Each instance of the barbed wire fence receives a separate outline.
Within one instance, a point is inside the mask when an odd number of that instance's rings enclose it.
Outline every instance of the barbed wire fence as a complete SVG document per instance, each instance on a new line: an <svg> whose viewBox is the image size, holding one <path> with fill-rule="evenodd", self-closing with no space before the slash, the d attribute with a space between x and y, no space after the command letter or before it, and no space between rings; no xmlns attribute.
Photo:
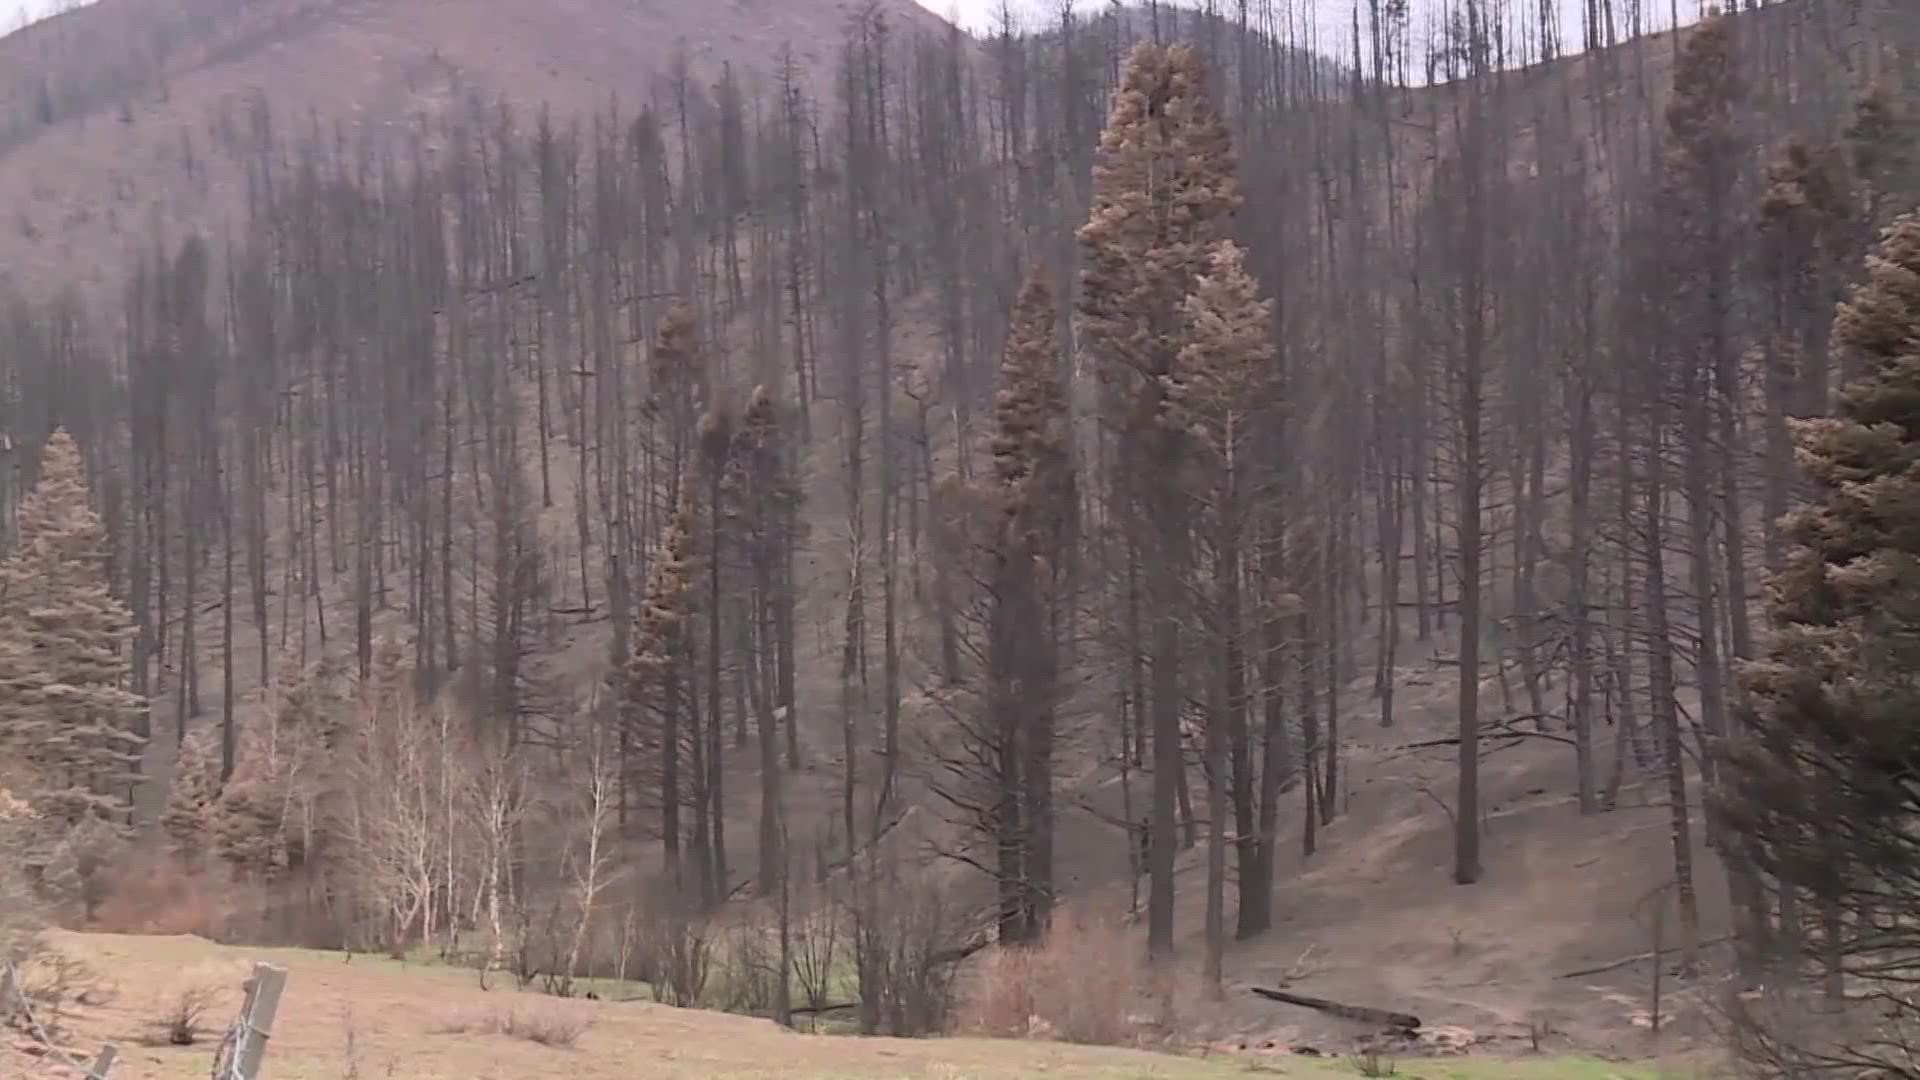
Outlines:
<svg viewBox="0 0 1920 1080"><path fill-rule="evenodd" d="M71 1071L86 1080L108 1080L108 1074L118 1055L116 1043L105 1043L91 1062L74 1058L54 1039L48 1027L35 1013L32 1001L14 962L9 960L0 965L0 1018L15 1017L24 1021L24 1031L43 1048L42 1060Z"/></svg>
<svg viewBox="0 0 1920 1080"><path fill-rule="evenodd" d="M285 968L263 962L254 964L253 973L245 983L242 1008L216 1048L210 1080L258 1080L287 975ZM0 1022L19 1021L17 1025L40 1047L36 1056L45 1064L88 1080L110 1080L109 1073L118 1056L117 1044L105 1042L91 1062L75 1057L54 1038L49 1026L37 1014L14 961L0 962Z"/></svg>
<svg viewBox="0 0 1920 1080"><path fill-rule="evenodd" d="M216 1051L210 1080L257 1080L285 984L286 969L259 961L245 985L245 995L239 1015L223 1037Z"/></svg>

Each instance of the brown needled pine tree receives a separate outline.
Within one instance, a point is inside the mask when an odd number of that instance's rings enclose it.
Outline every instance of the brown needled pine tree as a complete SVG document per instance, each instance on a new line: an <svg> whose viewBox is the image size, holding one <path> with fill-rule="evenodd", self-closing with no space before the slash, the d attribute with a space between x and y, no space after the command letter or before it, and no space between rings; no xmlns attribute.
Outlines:
<svg viewBox="0 0 1920 1080"><path fill-rule="evenodd" d="M1014 306L994 408L993 497L983 501L1002 518L993 533L988 661L989 705L997 721L988 726L999 733L999 786L995 817L999 853L1002 941L1033 941L1045 935L1053 904L1053 762L1064 618L1059 606L1067 560L1071 558L1075 500L1067 401L1060 377L1055 304L1040 271L1030 275Z"/></svg>
<svg viewBox="0 0 1920 1080"><path fill-rule="evenodd" d="M622 720L644 760L643 772L656 786L667 872L677 879L680 871L681 843L680 744L683 728L690 727L688 643L691 578L691 513L683 508L667 529L651 565L634 632L633 653L624 673L621 704Z"/></svg>
<svg viewBox="0 0 1920 1080"><path fill-rule="evenodd" d="M1243 546L1253 518L1249 476L1258 415L1269 399L1264 385L1271 376L1270 304L1260 299L1258 285L1245 268L1245 253L1234 241L1222 240L1211 249L1209 267L1183 305L1187 336L1173 393L1174 421L1185 427L1199 458L1203 479L1196 485L1197 519L1209 559L1211 583L1204 587L1206 601L1196 622L1206 633L1205 646L1214 659L1208 666L1208 712L1204 739L1209 821L1205 975L1210 993L1220 995L1225 933L1226 846L1230 822L1238 834L1237 867L1242 878L1260 872L1258 860L1249 858L1252 802L1247 715L1248 698L1241 588Z"/></svg>
<svg viewBox="0 0 1920 1080"><path fill-rule="evenodd" d="M1173 945L1175 809L1184 762L1179 721L1184 692L1179 671L1189 532L1180 480L1189 437L1168 415L1170 392L1187 338L1184 305L1240 199L1231 139L1208 94L1203 59L1190 47L1143 44L1135 49L1113 98L1094 164L1092 206L1081 230L1081 344L1094 359L1108 388L1106 413L1116 444L1112 499L1136 531L1144 554L1151 672L1147 708L1151 730L1153 789L1148 835L1149 952L1169 954Z"/></svg>

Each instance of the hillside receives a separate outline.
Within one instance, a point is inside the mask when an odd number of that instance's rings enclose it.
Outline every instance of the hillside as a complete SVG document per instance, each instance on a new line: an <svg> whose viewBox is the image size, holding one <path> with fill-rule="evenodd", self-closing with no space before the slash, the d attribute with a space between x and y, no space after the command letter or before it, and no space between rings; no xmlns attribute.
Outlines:
<svg viewBox="0 0 1920 1080"><path fill-rule="evenodd" d="M1469 1034L1477 1052L1497 1055L1528 1051L1536 1040L1549 1050L1638 1059L1709 1040L1715 1025L1712 983L1674 986L1670 980L1676 936L1669 907L1670 821L1659 774L1611 729L1602 752L1608 770L1620 753L1624 780L1618 806L1604 815L1579 814L1572 747L1554 734L1510 726L1511 736L1488 736L1481 776L1487 855L1484 879L1472 886L1436 887L1450 872L1457 677L1440 659L1452 646L1442 641L1431 653L1410 640L1399 672L1395 724L1384 729L1361 709L1342 718L1348 740L1340 811L1311 859L1300 856L1298 795L1281 815L1286 847L1276 934L1235 946L1228 957L1229 1008L1203 1022L1204 1029L1253 1045L1270 1042L1341 1047L1368 1034L1367 1028L1261 1000L1248 987L1282 985L1303 993L1414 1013L1431 1029ZM1716 861L1702 845L1703 936L1718 942L1728 930L1725 884ZM1183 921L1182 951L1195 956L1203 949L1199 911L1190 905ZM1199 895L1205 875L1197 851L1181 868L1183 896ZM1657 948L1666 985L1657 1039L1650 1031ZM1482 689L1497 698L1498 682L1489 676Z"/></svg>
<svg viewBox="0 0 1920 1080"><path fill-rule="evenodd" d="M527 124L543 106L573 124L618 103L630 111L651 101L669 101L682 49L693 87L706 93L729 64L745 83L770 86L787 48L803 86L818 88L833 66L843 29L865 0L556 0L535 5L494 0L106 0L39 22L0 40L0 200L8 209L0 235L0 284L42 299L71 283L96 302L116 302L122 276L161 236L218 235L239 228L248 210L250 166L256 174L274 134L301 136L407 160L414 138L432 136L451 110L513 108ZM899 33L944 32L945 23L912 0L884 0L877 6Z"/></svg>
<svg viewBox="0 0 1920 1080"><path fill-rule="evenodd" d="M167 7L108 0L0 41L1 284L36 302L75 287L92 312L22 302L4 327L5 435L25 450L65 427L84 453L109 591L126 599L126 682L144 695L145 776L103 784L115 859L73 857L67 924L503 966L528 982L671 964L697 935L803 915L858 943L861 1020L870 1033L938 1030L903 1001L954 970L982 979L1048 916L1119 919L1126 957L1151 940L1184 998L1215 947L1224 1002L1180 1009L1182 1043L1342 1054L1378 1040L1378 1027L1255 996L1273 987L1419 1016L1423 1040L1386 1049L1652 1056L1712 1038L1738 909L1805 944L1809 907L1790 881L1730 881L1706 812L1744 661L1765 647L1764 590L1796 483L1786 417L1816 414L1861 361L1828 345L1833 312L1879 227L1920 197L1918 85L1919 9L1886 8L1842 29L1829 4L1795 0L1558 60L1467 19L1431 43L1406 22L1371 28L1390 59L1369 82L1251 23L1192 21L1193 48L1162 49L1128 8L1030 35L974 43L902 0L869 21L825 0L573 0L535 7L442 0L185 0ZM991 1076L1039 1064L875 1043L835 1066ZM393 971L302 955L313 986L398 1006L420 992L361 983ZM153 970L203 942L62 939ZM1064 1076L1153 1075L1157 1064L1047 1052ZM570 1001L637 1053L666 1029ZM741 1026L686 1035L773 1056ZM1144 213L1168 174L1182 187L1178 214ZM1144 997L1095 974L1059 992ZM788 44L799 71L789 94L766 66ZM673 69L681 40L692 68L683 122ZM686 1074L754 1075L758 1062L727 1058Z"/></svg>

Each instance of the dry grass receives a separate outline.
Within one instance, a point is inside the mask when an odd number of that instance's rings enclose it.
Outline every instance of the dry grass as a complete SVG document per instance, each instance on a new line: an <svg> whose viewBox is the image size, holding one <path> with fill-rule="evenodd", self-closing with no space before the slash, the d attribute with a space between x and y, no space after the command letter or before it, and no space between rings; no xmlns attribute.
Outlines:
<svg viewBox="0 0 1920 1080"><path fill-rule="evenodd" d="M435 1024L428 1030L435 1035L458 1034L504 1035L552 1048L572 1048L591 1025L591 1020L575 1011L565 1011L550 1007L512 1008L480 1013Z"/></svg>
<svg viewBox="0 0 1920 1080"><path fill-rule="evenodd" d="M1207 1080L1282 1075L1298 1080L1352 1080L1352 1065L1333 1059L1240 1056L1182 1057L1134 1050L983 1038L903 1040L801 1035L752 1018L647 1004L614 1004L479 990L470 971L311 951L227 949L192 937L136 937L58 933L48 935L59 949L109 975L130 993L100 1003L79 1002L70 1015L71 1046L118 1040L123 1051L114 1080L197 1080L207 1075L212 1046L132 1045L153 1014L139 988L220 975L226 989L207 1016L217 1032L237 1005L239 984L251 961L263 959L288 967L289 980L267 1065L273 1080L370 1080L374 1077L438 1080L623 1080L640 1071L652 1080L1015 1080ZM1521 1061L1469 1058L1396 1061L1394 1075L1409 1080L1680 1080L1681 1075L1613 1063L1536 1057ZM0 1078L20 1075L22 1063L0 1039ZM1099 930L1090 930L1072 951L1091 961ZM125 999L143 999L136 1007L115 1007ZM554 1050L571 1032L571 1049Z"/></svg>
<svg viewBox="0 0 1920 1080"><path fill-rule="evenodd" d="M1159 1029L1147 973L1137 943L1116 920L1062 911L1045 946L1029 950L990 953L975 976L963 1018L965 1030L1002 1037L1041 1037L1092 1045L1136 1045L1149 1040Z"/></svg>
<svg viewBox="0 0 1920 1080"><path fill-rule="evenodd" d="M215 963L230 976L233 1007L247 962L258 958L287 966L290 976L268 1059L274 1080L341 1080L360 1059L377 1065L369 1071L418 1080L561 1080L625 1080L642 1061L647 1076L667 1080L744 1080L779 1077L800 1080L875 1080L916 1077L969 1080L1043 1076L1059 1080L1216 1080L1247 1075L1246 1064L1217 1057L1208 1061L1135 1051L982 1039L860 1039L796 1034L762 1020L640 1003L563 1001L505 990L480 991L472 972L359 956L348 963L341 954L292 950L233 950L190 937L143 937L55 933L60 948L110 974L122 987L165 986L179 973ZM196 1080L207 1073L212 1047L134 1046L114 1069L116 1080ZM128 1048L152 1022L151 995L140 1006L76 1008L71 1023L76 1045L115 1038ZM572 1050L558 1054L538 1031L558 1036L574 1029ZM223 997L208 1021L216 1031L230 1019L229 1001ZM2 1050L0 1076L12 1075Z"/></svg>

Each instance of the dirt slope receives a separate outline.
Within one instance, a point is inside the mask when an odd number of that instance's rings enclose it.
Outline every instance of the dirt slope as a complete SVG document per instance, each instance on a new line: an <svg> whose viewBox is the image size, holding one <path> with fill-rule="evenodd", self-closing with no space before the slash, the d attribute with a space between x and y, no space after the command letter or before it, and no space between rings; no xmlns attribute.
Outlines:
<svg viewBox="0 0 1920 1080"><path fill-rule="evenodd" d="M1666 794L1657 774L1637 767L1630 748L1617 809L1589 816L1579 814L1573 752L1560 728L1485 743L1482 757L1483 879L1470 887L1452 881L1452 825L1456 745L1432 745L1453 733L1457 669L1433 663L1427 650L1407 649L1418 658L1400 669L1395 724L1383 729L1361 683L1349 688L1341 813L1319 836L1319 851L1309 860L1300 856L1298 807L1283 816L1275 929L1228 951L1229 1008L1216 1024L1221 1033L1253 1039L1345 1046L1365 1030L1295 1007L1264 1002L1246 991L1247 985L1291 986L1296 992L1413 1013L1431 1027L1458 1026L1497 1048L1528 1047L1537 1029L1552 1048L1639 1057L1674 1048L1707 1034L1701 984L1679 993L1668 979L1661 1041L1648 1035L1652 963L1644 959L1581 978L1569 974L1651 951L1656 923L1663 917L1668 950L1677 939L1669 883L1673 864ZM1728 923L1720 860L1696 844L1694 856L1705 940L1719 939ZM1200 956L1204 853L1196 850L1180 871L1187 953ZM1613 727L1596 731L1596 759L1603 785L1616 753ZM1501 714L1498 682L1489 669L1483 694L1485 724ZM1696 806L1694 837L1703 833Z"/></svg>
<svg viewBox="0 0 1920 1080"><path fill-rule="evenodd" d="M709 87L728 63L746 79L772 77L781 47L790 45L801 76L812 83L827 75L854 0L285 0L104 0L0 39L0 281L37 297L72 281L93 296L117 289L130 259L149 247L158 221L174 241L196 227L214 237L246 209L248 161L254 158L253 105L264 102L279 135L318 133L325 142L401 145L427 119L473 98L489 109L504 101L526 115L547 103L560 118L584 115L618 100L631 112L670 82L676 50L683 42L695 85ZM879 7L899 33L941 30L946 24L911 0L880 0Z"/></svg>

